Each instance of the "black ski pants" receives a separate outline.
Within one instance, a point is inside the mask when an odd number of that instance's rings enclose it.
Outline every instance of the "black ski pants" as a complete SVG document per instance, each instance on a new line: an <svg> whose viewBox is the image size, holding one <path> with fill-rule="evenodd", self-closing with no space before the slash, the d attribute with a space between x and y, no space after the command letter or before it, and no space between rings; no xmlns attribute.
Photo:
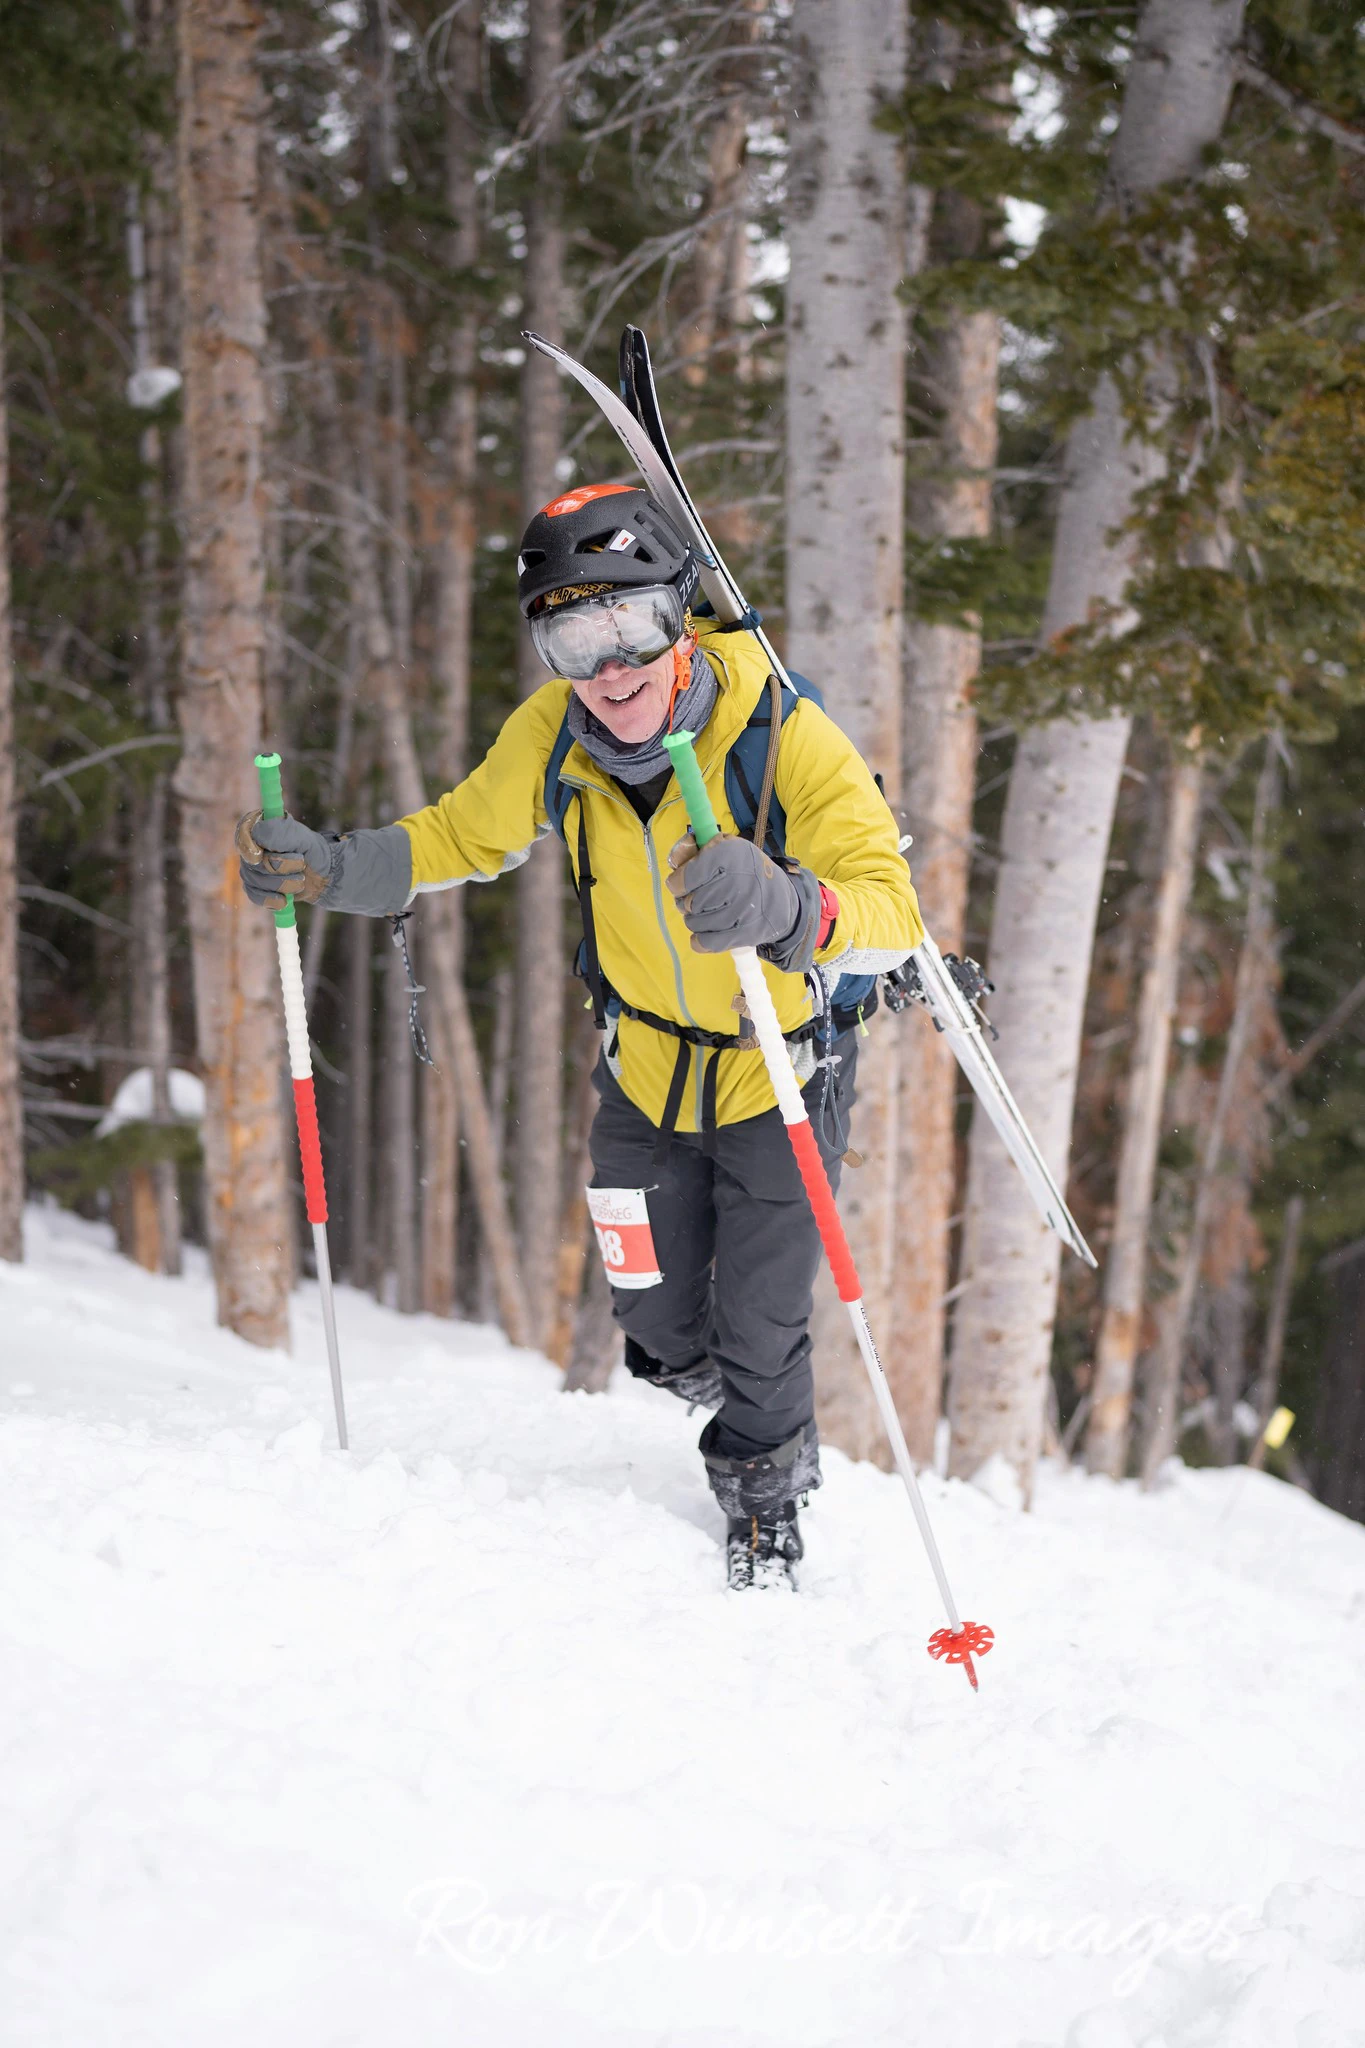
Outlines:
<svg viewBox="0 0 1365 2048"><path fill-rule="evenodd" d="M590 1135L595 1188L644 1188L662 1283L642 1290L613 1289L614 1317L636 1349L671 1372L711 1359L723 1377L724 1403L706 1434L705 1451L740 1460L777 1449L805 1432L814 1458L814 1398L809 1330L813 1283L821 1253L816 1227L778 1110L715 1130L709 1155L701 1134L674 1134L662 1165L653 1162L658 1129L626 1096L602 1061L595 1077L601 1098ZM838 1189L841 1147L836 1138L852 1104L856 1033L838 1038L833 1101L821 1115L822 1071L806 1086L805 1097L833 1185Z"/></svg>

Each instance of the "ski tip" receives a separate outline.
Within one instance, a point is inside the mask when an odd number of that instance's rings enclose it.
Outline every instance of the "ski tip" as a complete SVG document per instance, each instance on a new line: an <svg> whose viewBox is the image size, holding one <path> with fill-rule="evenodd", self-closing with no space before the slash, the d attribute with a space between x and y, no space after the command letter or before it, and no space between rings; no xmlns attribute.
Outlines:
<svg viewBox="0 0 1365 2048"><path fill-rule="evenodd" d="M1049 1228L1059 1237L1064 1245L1093 1270L1098 1270L1098 1261L1069 1210L1063 1205L1059 1211L1051 1206L1043 1210L1044 1219Z"/></svg>
<svg viewBox="0 0 1365 2048"><path fill-rule="evenodd" d="M521 338L532 346L539 352L553 360L562 352L552 343L542 336L532 330L521 330Z"/></svg>

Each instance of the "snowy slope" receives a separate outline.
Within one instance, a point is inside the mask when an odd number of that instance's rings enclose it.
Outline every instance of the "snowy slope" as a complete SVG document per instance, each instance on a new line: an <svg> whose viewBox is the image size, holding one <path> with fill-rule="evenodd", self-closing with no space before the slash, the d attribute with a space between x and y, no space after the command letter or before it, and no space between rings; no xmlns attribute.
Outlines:
<svg viewBox="0 0 1365 2048"><path fill-rule="evenodd" d="M344 1290L340 1299L354 1454L333 1449L316 1296L299 1297L297 1359L255 1352L214 1328L208 1279L154 1280L116 1259L99 1231L35 1210L26 1267L0 1269L0 2041L39 2048L597 2048L597 2043L968 2048L1353 2048L1365 2043L1365 1769L1361 1754L1365 1532L1258 1474L1183 1474L1158 1496L1054 1474L1026 1519L968 1488L929 1481L930 1506L966 1613L998 1630L979 1694L923 1653L939 1613L895 1482L829 1455L800 1597L722 1592L716 1518L693 1446L700 1419L643 1387L566 1398L552 1369L482 1330L400 1318Z"/></svg>

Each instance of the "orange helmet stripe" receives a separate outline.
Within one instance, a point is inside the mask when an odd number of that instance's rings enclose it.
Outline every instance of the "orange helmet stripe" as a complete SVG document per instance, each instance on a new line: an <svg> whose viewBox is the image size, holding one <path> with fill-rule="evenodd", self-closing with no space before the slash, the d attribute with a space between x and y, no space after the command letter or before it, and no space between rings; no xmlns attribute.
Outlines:
<svg viewBox="0 0 1365 2048"><path fill-rule="evenodd" d="M621 484L610 483L580 486L557 498L542 508L542 516L555 517L576 511L596 499L610 495L630 492L638 487Z"/></svg>

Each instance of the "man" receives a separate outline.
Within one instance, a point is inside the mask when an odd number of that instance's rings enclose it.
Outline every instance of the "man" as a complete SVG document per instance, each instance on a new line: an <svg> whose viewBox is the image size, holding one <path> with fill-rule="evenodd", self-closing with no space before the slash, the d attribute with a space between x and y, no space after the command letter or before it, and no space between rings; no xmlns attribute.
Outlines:
<svg viewBox="0 0 1365 2048"><path fill-rule="evenodd" d="M905 959L923 933L895 822L864 761L812 698L781 693L753 634L692 616L699 565L670 518L643 490L608 484L567 491L530 521L518 557L519 601L537 651L553 678L511 714L486 758L456 790L399 824L331 839L288 819L243 818L237 833L243 883L253 901L276 908L291 894L342 911L393 915L425 891L505 873L552 826L568 843L586 924L582 965L604 1033L592 1143L596 1218L634 1219L629 1272L622 1230L599 1228L630 1372L714 1413L699 1438L709 1480L728 1522L727 1567L731 1586L792 1577L802 1550L796 1507L820 1481L808 1323L820 1242L754 1038L739 1010L730 948L757 947L836 1187L860 1021L876 973ZM661 738L689 729L723 834L698 851ZM730 796L757 780L769 793L752 804L753 838L739 836ZM767 774L732 779L762 712ZM848 974L865 977L850 1001Z"/></svg>

